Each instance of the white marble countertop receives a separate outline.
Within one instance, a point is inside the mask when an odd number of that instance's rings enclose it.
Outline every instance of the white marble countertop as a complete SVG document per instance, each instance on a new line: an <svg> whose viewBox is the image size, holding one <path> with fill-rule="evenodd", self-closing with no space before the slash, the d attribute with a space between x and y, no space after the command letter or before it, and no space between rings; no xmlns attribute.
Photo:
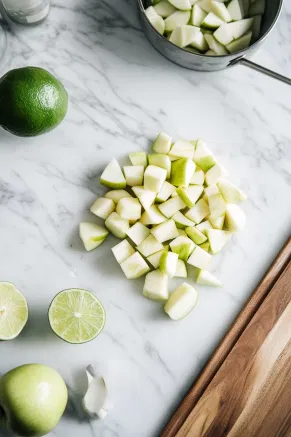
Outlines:
<svg viewBox="0 0 291 437"><path fill-rule="evenodd" d="M133 0L70 0L53 1L50 15L41 26L27 29L14 27L8 35L8 51L1 68L1 74L14 67L35 65L47 68L63 80L70 96L70 107L66 120L52 133L32 139L16 138L1 130L0 143L0 237L1 279L15 283L27 297L30 309L29 323L17 340L1 344L1 373L26 362L38 362L53 366L61 372L71 389L73 396L65 416L50 437L157 437L161 430L290 233L291 199L291 88L241 66L220 72L205 74L183 69L167 61L152 48L140 30ZM77 234L78 223L89 215L86 211L101 189L97 179L105 164L114 156L123 159L128 152L148 148L149 143L161 129L169 132L173 137L204 138L230 171L232 180L249 193L249 200L244 205L248 220L246 231L234 237L224 252L215 259L215 270L226 286L220 290L199 287L200 299L195 311L181 323L174 323L164 316L159 305L141 297L142 280L127 282L110 253L113 237L97 251L85 254ZM78 346L66 344L51 333L46 316L48 305L56 292L69 287L82 287L95 291L107 310L107 324L101 336L91 343ZM80 412L77 399L82 369L89 363L94 364L107 377L113 408L105 421L88 421ZM259 63L291 77L291 3L286 1L277 27L253 59Z"/></svg>

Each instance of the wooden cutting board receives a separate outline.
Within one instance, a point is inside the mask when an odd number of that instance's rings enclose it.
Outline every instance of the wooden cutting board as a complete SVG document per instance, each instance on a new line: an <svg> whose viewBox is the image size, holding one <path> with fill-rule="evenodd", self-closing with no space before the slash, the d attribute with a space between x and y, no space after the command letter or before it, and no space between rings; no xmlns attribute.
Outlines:
<svg viewBox="0 0 291 437"><path fill-rule="evenodd" d="M247 304L187 395L163 432L161 437L291 437L291 239L289 239Z"/></svg>

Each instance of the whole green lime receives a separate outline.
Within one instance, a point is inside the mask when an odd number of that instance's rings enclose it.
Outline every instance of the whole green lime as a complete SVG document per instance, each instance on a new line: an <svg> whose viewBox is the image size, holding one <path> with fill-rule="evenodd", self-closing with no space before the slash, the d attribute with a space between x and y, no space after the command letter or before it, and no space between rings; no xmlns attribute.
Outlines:
<svg viewBox="0 0 291 437"><path fill-rule="evenodd" d="M62 83L50 73L42 68L30 66L9 71L0 79L0 125L6 130L15 135L28 137L29 136L36 136L50 131L60 124L66 115L68 104L68 95Z"/></svg>

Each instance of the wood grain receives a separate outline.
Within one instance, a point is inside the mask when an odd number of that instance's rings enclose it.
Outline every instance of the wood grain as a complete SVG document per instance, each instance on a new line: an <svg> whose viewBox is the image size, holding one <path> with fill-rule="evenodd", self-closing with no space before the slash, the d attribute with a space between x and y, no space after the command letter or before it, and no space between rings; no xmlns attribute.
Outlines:
<svg viewBox="0 0 291 437"><path fill-rule="evenodd" d="M261 435L265 437L291 436L290 429L290 419L286 411L286 402L281 405L283 399L287 399L290 392L289 384L282 384L282 380L290 381L290 360L291 314L291 240L290 238L258 287L196 382L191 389L163 432L161 437L196 437L201 436L214 437L227 436L236 437L240 436L249 437ZM256 411L255 418L257 423L268 423L270 431L274 433L274 425L270 426L270 416L256 410L258 399L263 399L266 409L268 404L266 398L274 399L270 394L269 383L272 388L272 393L276 396L281 393L275 406L270 406L271 412L277 412L279 404L282 414L279 422L276 417L275 423L282 428L277 429L275 434L261 433L251 421L250 412ZM245 433L246 426L249 422L256 431L253 435ZM280 381L272 379L277 371L280 376Z"/></svg>

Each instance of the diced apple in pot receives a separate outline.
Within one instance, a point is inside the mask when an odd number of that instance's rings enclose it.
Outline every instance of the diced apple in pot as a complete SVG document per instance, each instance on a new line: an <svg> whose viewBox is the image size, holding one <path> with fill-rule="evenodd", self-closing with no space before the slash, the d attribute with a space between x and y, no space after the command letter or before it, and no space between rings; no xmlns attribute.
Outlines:
<svg viewBox="0 0 291 437"><path fill-rule="evenodd" d="M232 53L239 52L237 51L243 50L249 46L252 38L252 33L250 30L249 32L237 39L228 44L226 47L229 52Z"/></svg>
<svg viewBox="0 0 291 437"><path fill-rule="evenodd" d="M162 272L166 274L171 278L175 276L177 265L178 258L178 254L174 253L175 252L164 251L160 259L160 267L159 267L161 271Z"/></svg>
<svg viewBox="0 0 291 437"><path fill-rule="evenodd" d="M232 19L228 10L224 4L225 3L215 0L213 0L211 4L212 12L222 20L225 22L230 22Z"/></svg>
<svg viewBox="0 0 291 437"><path fill-rule="evenodd" d="M120 264L120 266L122 269L127 279L135 279L140 277L147 273L150 269L146 262L141 255L137 252L136 252Z"/></svg>
<svg viewBox="0 0 291 437"><path fill-rule="evenodd" d="M197 302L198 298L198 294L196 290L187 283L184 283L178 287L171 295L165 305L164 310L172 320L180 320L187 316L191 312L195 306Z"/></svg>
<svg viewBox="0 0 291 437"><path fill-rule="evenodd" d="M210 0L201 0L196 3L204 12L209 13L211 12L211 8L212 4L211 6L212 1Z"/></svg>
<svg viewBox="0 0 291 437"><path fill-rule="evenodd" d="M217 41L221 44L225 46L233 41L234 39L232 31L229 25L225 23L223 23L214 33L213 35Z"/></svg>
<svg viewBox="0 0 291 437"><path fill-rule="evenodd" d="M181 10L189 10L191 9L191 5L190 0L169 0L169 1L176 9Z"/></svg>
<svg viewBox="0 0 291 437"><path fill-rule="evenodd" d="M232 20L238 21L243 19L244 17L244 13L241 0L231 0L227 8L227 9Z"/></svg>
<svg viewBox="0 0 291 437"><path fill-rule="evenodd" d="M194 26L198 26L200 27L207 14L207 13L200 8L197 4L194 4L193 6L191 18L191 24Z"/></svg>
<svg viewBox="0 0 291 437"><path fill-rule="evenodd" d="M217 29L224 21L219 17L212 12L210 12L205 18L201 24L201 27L208 29Z"/></svg>
<svg viewBox="0 0 291 437"><path fill-rule="evenodd" d="M167 32L171 32L177 27L182 27L180 26L185 25L189 22L191 14L190 11L177 11L165 19L165 31Z"/></svg>
<svg viewBox="0 0 291 437"><path fill-rule="evenodd" d="M206 270L200 270L197 276L196 282L199 284L204 285L216 287L222 287L223 284L222 284L220 280L219 280L212 274Z"/></svg>
<svg viewBox="0 0 291 437"><path fill-rule="evenodd" d="M145 282L143 290L143 295L150 299L159 301L163 300L167 300L169 295L168 290L168 276L164 273L159 270L154 271L150 272L146 275Z"/></svg>
<svg viewBox="0 0 291 437"><path fill-rule="evenodd" d="M118 162L115 158L111 160L111 161L107 166L101 175L100 179L100 183L105 186L109 188L116 189L122 189L126 187L126 181L123 174Z"/></svg>
<svg viewBox="0 0 291 437"><path fill-rule="evenodd" d="M200 34L200 29L196 27L188 25L183 25L183 26L175 28L169 37L169 41L181 48L188 46L194 42L196 38L196 33L199 32ZM182 151L176 150L176 145L174 145L169 153L170 157L189 157L190 154L187 149L185 151L181 150ZM180 141L176 143L187 143L183 141ZM193 155L193 145L192 147L192 157Z"/></svg>
<svg viewBox="0 0 291 437"><path fill-rule="evenodd" d="M109 232L103 227L93 223L83 222L81 222L79 228L79 234L81 239L82 239L84 246L87 251L90 251L96 248L101 245L106 238Z"/></svg>
<svg viewBox="0 0 291 437"><path fill-rule="evenodd" d="M103 197L101 197L96 199L96 200L93 204L90 209L91 212L97 216L105 220L115 209L115 205L114 200Z"/></svg>
<svg viewBox="0 0 291 437"><path fill-rule="evenodd" d="M254 19L252 18L248 18L236 22L228 23L228 25L227 25L230 30L232 34L234 39L237 39L244 35L248 30L250 30L253 24Z"/></svg>
<svg viewBox="0 0 291 437"><path fill-rule="evenodd" d="M165 31L165 22L162 17L157 14L155 10L151 5L149 8L147 8L145 12L147 17L151 24L156 30L158 32L163 35Z"/></svg>
<svg viewBox="0 0 291 437"><path fill-rule="evenodd" d="M119 264L120 264L134 254L135 252L134 248L131 246L127 240L123 240L123 241L119 243L111 249L116 260Z"/></svg>
<svg viewBox="0 0 291 437"><path fill-rule="evenodd" d="M163 0L154 6L154 8L157 14L163 18L166 18L172 14L176 11L176 8L170 3L166 0Z"/></svg>
<svg viewBox="0 0 291 437"><path fill-rule="evenodd" d="M217 41L214 37L215 36L207 34L206 33L205 38L210 49L216 53L219 56L227 55L228 53L224 46Z"/></svg>
<svg viewBox="0 0 291 437"><path fill-rule="evenodd" d="M128 229L129 229L130 225L129 226L129 221L126 219L121 218L118 213L114 212L112 212L108 217L105 222L105 225L110 232L115 236L122 239L126 238Z"/></svg>

